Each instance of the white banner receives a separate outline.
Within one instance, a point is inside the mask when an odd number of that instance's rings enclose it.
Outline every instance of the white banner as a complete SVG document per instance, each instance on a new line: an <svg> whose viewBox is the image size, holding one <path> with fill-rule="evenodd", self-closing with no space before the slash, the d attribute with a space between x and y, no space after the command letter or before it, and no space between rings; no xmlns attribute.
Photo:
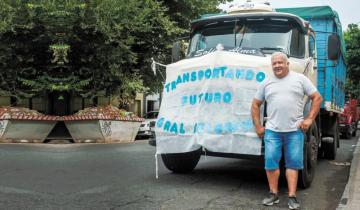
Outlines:
<svg viewBox="0 0 360 210"><path fill-rule="evenodd" d="M223 51L218 51L196 58L186 59L167 66L166 74L167 73L160 110L156 125L156 129L157 153L179 153L192 151L198 149L202 146L208 150L214 152L259 155L261 154L261 140L257 137L252 122L250 110L252 101L258 86L266 77L270 69L270 58Z"/></svg>

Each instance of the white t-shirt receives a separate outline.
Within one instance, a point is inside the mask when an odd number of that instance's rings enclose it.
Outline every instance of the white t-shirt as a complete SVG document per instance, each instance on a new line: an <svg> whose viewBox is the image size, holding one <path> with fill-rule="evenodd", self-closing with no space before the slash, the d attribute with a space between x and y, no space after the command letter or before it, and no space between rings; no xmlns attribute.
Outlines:
<svg viewBox="0 0 360 210"><path fill-rule="evenodd" d="M274 76L272 76L263 81L256 93L255 98L261 101L267 101L267 120L265 128L277 132L285 132L296 131L301 121L303 120L304 100L303 100L305 95L309 96L317 91L316 87L312 84L310 80L302 74L290 71L288 75L280 79Z"/></svg>

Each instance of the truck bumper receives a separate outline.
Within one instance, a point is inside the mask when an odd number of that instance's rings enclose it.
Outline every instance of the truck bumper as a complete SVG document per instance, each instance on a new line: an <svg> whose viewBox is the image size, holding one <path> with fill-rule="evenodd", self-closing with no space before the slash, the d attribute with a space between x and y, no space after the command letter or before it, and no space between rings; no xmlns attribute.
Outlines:
<svg viewBox="0 0 360 210"><path fill-rule="evenodd" d="M212 152L206 149L202 149L202 155L218 157L234 158L243 159L259 159L259 156L262 160L263 158L265 153L265 149L263 145L262 146L261 151L261 155L252 155L242 154L226 153L216 152ZM154 136L148 140L148 144L156 147L156 139Z"/></svg>
<svg viewBox="0 0 360 210"><path fill-rule="evenodd" d="M345 133L348 132L349 128L350 130L350 125L346 124L341 124L343 123L339 124L339 130L341 133Z"/></svg>

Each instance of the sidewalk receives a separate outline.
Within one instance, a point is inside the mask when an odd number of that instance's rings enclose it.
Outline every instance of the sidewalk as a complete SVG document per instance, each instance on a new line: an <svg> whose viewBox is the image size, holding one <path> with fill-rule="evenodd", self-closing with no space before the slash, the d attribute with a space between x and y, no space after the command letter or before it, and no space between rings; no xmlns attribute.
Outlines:
<svg viewBox="0 0 360 210"><path fill-rule="evenodd" d="M337 208L337 210L356 210L360 209L360 138L359 138L354 151L350 171L349 178L348 182L344 191L340 202Z"/></svg>

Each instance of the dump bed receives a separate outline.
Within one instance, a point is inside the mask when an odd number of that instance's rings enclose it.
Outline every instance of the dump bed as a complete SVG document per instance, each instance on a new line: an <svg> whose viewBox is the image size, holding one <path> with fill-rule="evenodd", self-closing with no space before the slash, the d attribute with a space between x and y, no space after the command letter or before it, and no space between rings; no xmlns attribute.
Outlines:
<svg viewBox="0 0 360 210"><path fill-rule="evenodd" d="M318 63L318 70L317 87L324 100L321 107L322 108L328 111L339 112L343 112L345 102L344 98L345 95L344 90L346 75L345 57L346 49L341 26L337 12L328 6L320 6L316 7L286 8L275 9L279 12L290 13L301 17L309 22L316 34L317 57ZM336 62L329 60L327 54L327 47L328 37L332 34L338 34L341 41L341 55L338 61Z"/></svg>

